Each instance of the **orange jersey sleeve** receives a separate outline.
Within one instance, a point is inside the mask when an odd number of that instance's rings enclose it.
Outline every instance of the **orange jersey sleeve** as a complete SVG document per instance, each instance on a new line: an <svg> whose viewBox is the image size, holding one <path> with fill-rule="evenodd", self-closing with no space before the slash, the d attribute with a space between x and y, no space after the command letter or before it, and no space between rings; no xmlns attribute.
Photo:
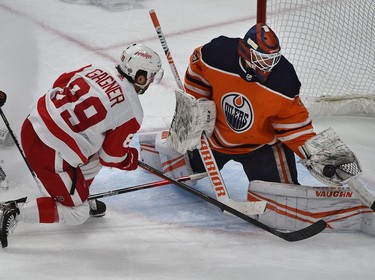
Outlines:
<svg viewBox="0 0 375 280"><path fill-rule="evenodd" d="M212 149L229 154L241 154L250 152L264 145L271 145L279 141L283 142L295 152L298 156L303 157L297 148L308 139L315 135L312 124L307 110L300 100L299 95L300 83L292 65L283 57L279 63L273 70L266 83L262 85L256 78L243 69L237 51L238 39L221 36L207 44L194 50L184 79L186 92L197 98L207 98L215 101L217 109L216 123L213 135L209 139Z"/></svg>

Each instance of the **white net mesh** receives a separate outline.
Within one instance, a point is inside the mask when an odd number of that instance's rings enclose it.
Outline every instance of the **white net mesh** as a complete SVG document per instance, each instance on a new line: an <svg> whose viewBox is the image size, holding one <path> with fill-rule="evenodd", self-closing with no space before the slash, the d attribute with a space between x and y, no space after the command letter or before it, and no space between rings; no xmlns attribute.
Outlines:
<svg viewBox="0 0 375 280"><path fill-rule="evenodd" d="M324 115L334 113L332 109L320 113L320 107L331 107L325 103L332 104L340 110L342 100L346 100L345 106L348 107L347 98L357 98L357 102L365 101L369 107L364 110L375 116L375 30L375 0L267 0L267 23L274 29L280 40L282 52L293 64L302 83L301 98L314 114ZM357 106L353 110L363 109L363 105ZM353 112L353 114L365 114L362 112ZM318 100L318 105L313 103Z"/></svg>

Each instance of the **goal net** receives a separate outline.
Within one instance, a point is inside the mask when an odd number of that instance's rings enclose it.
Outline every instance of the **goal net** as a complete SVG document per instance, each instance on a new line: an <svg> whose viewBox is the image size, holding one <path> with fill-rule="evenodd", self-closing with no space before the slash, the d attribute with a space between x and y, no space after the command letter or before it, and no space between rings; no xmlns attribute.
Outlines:
<svg viewBox="0 0 375 280"><path fill-rule="evenodd" d="M300 96L312 115L352 115L375 116L375 0L258 0L258 21L265 21L275 31L279 38L283 55L293 64L302 83Z"/></svg>

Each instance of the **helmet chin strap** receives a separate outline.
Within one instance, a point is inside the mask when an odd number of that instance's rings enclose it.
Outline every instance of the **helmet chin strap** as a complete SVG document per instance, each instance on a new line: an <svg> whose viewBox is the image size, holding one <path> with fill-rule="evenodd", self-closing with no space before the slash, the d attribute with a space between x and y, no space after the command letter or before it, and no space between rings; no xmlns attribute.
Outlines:
<svg viewBox="0 0 375 280"><path fill-rule="evenodd" d="M137 86L138 87L138 91L137 89L136 91L138 95L141 95L148 89L149 85L153 82L148 80L146 83L147 84L142 85L135 82L134 81L134 86Z"/></svg>
<svg viewBox="0 0 375 280"><path fill-rule="evenodd" d="M260 82L263 83L266 81L271 72L266 72L259 69L251 62L243 58L241 58L241 61L243 66L247 73L248 73L254 76L255 75Z"/></svg>
<svg viewBox="0 0 375 280"><path fill-rule="evenodd" d="M271 72L272 71L268 72L265 72L261 70L257 69L255 71L256 76L261 83L264 83L268 78Z"/></svg>

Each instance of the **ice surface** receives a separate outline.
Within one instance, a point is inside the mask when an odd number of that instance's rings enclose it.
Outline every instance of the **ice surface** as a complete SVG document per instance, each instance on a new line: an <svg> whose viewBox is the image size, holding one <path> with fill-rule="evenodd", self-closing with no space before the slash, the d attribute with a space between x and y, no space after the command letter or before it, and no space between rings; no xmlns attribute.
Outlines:
<svg viewBox="0 0 375 280"><path fill-rule="evenodd" d="M105 218L91 218L82 226L44 225L20 224L9 238L9 247L0 251L0 279L75 279L291 279L373 279L374 238L360 233L323 233L305 241L288 243L235 217L224 214L214 206L172 185L102 199L108 208ZM49 88L59 74L89 64L115 64L124 46L135 41L144 43L159 52L163 60L165 76L161 84L152 86L141 99L146 114L141 133L155 131L166 127L173 115L175 82L148 14L149 9L156 10L177 68L182 76L187 64L189 55L195 47L219 35L242 36L255 21L256 1L231 0L149 1L122 0L90 1L26 0L4 1L0 2L0 88L8 93L8 102L3 108L16 134L32 103ZM331 126L355 152L361 160L367 176L372 179L375 128L374 118L315 118L315 127L318 132ZM40 194L16 147L0 150L2 165L13 185L9 191L0 191L0 201L27 195L31 198ZM96 178L91 189L93 193L160 180L143 170L128 172L104 168ZM224 167L223 175L232 197L239 200L246 198L247 181L239 165L231 163ZM299 165L301 184L319 184ZM213 195L206 178L195 186L200 190ZM133 144L137 146L137 138Z"/></svg>

